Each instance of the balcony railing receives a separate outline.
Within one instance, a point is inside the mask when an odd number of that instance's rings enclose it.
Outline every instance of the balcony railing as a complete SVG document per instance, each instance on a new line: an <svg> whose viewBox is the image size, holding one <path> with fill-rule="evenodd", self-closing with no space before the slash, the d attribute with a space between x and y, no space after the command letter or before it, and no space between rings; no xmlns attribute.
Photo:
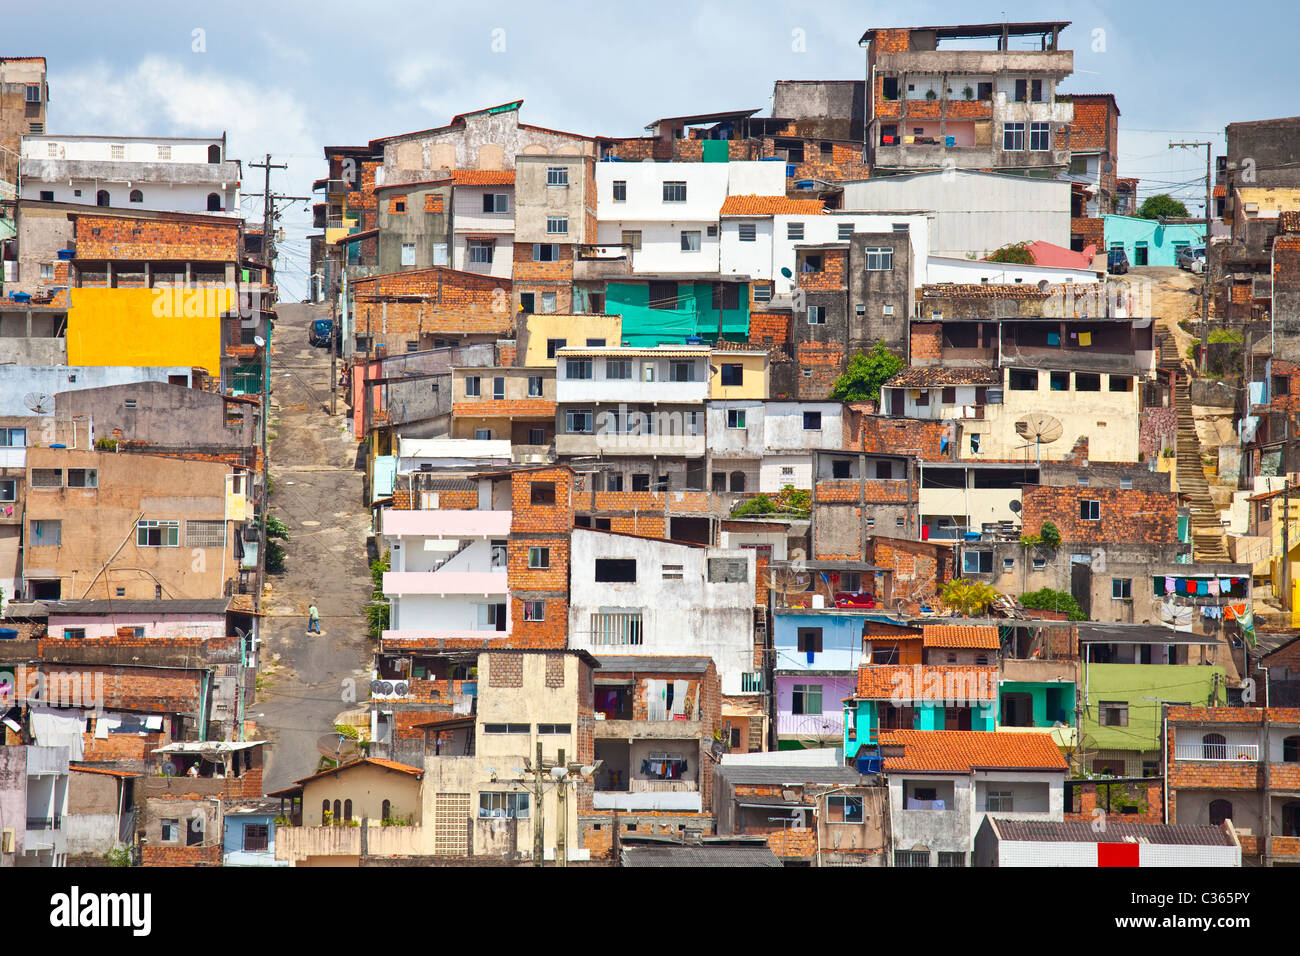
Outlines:
<svg viewBox="0 0 1300 956"><path fill-rule="evenodd" d="M1182 760L1224 761L1259 761L1259 744L1215 743L1177 743L1175 747L1175 758Z"/></svg>
<svg viewBox="0 0 1300 956"><path fill-rule="evenodd" d="M61 829L61 817L26 817L26 830L30 831L53 830L57 830Z"/></svg>
<svg viewBox="0 0 1300 956"><path fill-rule="evenodd" d="M816 737L831 736L840 737L844 730L844 718L842 713L813 715L778 714L778 733L785 735L812 736Z"/></svg>

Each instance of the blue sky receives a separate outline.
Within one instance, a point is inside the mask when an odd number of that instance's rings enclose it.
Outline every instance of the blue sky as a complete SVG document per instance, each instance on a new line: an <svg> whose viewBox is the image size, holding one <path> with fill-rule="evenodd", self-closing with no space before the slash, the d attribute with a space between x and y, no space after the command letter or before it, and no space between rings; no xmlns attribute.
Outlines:
<svg viewBox="0 0 1300 956"><path fill-rule="evenodd" d="M1168 150L1169 140L1213 140L1221 153L1225 123L1296 114L1294 43L1300 12L1295 4L1238 2L1230 8L1196 0L1175 4L1120 2L915 2L885 5L821 0L816 4L776 2L535 3L349 2L287 0L213 3L72 0L54 6L14 5L5 12L0 55L45 55L49 65L51 133L118 133L134 135L211 135L227 131L231 156L248 162L268 152L291 167L273 180L277 191L306 195L323 170L322 145L349 144L444 123L455 113L522 98L524 122L590 134L637 135L656 117L739 108L768 109L775 79L861 78L865 58L856 41L869 27L1033 20L1069 20L1062 46L1075 51L1075 72L1062 89L1068 92L1114 92L1121 111L1119 174L1144 179L1143 193L1172 190L1200 210L1204 151ZM281 275L286 298L305 294L310 213L300 205L286 215ZM260 171L246 169L245 188L260 189ZM245 201L249 216L260 218L260 202Z"/></svg>

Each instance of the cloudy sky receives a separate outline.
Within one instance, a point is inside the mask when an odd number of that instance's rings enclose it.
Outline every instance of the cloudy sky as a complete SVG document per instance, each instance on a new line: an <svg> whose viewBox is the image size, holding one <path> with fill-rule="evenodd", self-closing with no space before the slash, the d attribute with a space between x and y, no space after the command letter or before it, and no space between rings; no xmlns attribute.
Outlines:
<svg viewBox="0 0 1300 956"><path fill-rule="evenodd" d="M739 108L769 110L774 79L861 79L866 59L857 39L870 27L1033 20L1069 20L1062 46L1075 51L1075 72L1062 89L1068 92L1114 92L1121 110L1120 175L1142 177L1143 193L1173 191L1198 213L1203 202L1204 151L1168 149L1170 140L1212 140L1221 153L1225 123L1297 114L1293 39L1300 24L1300 5L1238 1L1230 18L1221 4L1189 0L1176 4L1124 2L913 2L889 5L832 0L809 3L763 2L449 3L432 0L194 2L66 0L54 7L16 3L5 11L0 55L45 55L50 68L49 132L145 135L228 135L230 156L249 162L269 152L290 169L275 173L274 190L305 196L324 169L322 149L441 124L457 113L522 97L524 122L589 134L637 135L656 117ZM311 213L300 204L285 216L280 274L287 298L305 295ZM245 170L245 188L261 190L260 170ZM249 217L261 218L260 199L243 204Z"/></svg>

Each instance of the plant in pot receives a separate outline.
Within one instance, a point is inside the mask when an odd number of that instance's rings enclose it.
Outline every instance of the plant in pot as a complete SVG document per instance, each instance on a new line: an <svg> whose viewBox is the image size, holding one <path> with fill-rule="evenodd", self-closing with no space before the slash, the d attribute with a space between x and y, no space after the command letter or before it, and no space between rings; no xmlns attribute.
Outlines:
<svg viewBox="0 0 1300 956"><path fill-rule="evenodd" d="M974 91L971 86L967 86L963 88L963 93L966 100L972 100L974 97Z"/></svg>
<svg viewBox="0 0 1300 956"><path fill-rule="evenodd" d="M931 101L937 99L937 93L932 89L928 89L926 92L926 99Z"/></svg>

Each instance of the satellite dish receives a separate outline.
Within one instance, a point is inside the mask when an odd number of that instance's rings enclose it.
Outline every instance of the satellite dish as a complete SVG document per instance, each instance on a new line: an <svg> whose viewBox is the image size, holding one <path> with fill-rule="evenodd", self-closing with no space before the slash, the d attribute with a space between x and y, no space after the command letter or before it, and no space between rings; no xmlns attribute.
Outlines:
<svg viewBox="0 0 1300 956"><path fill-rule="evenodd" d="M409 690L409 684L404 681L397 681L394 686L394 693L399 696L405 696Z"/></svg>
<svg viewBox="0 0 1300 956"><path fill-rule="evenodd" d="M172 760L168 759L161 764L160 771L165 777L172 777L177 775L179 768Z"/></svg>
<svg viewBox="0 0 1300 956"><path fill-rule="evenodd" d="M1008 510L1017 515L1022 509L1022 503L1018 500L1011 500L1008 505Z"/></svg>
<svg viewBox="0 0 1300 956"><path fill-rule="evenodd" d="M54 411L54 400L52 396L46 393L38 392L31 392L24 395L23 399L25 406L32 411L38 414L52 414Z"/></svg>
<svg viewBox="0 0 1300 956"><path fill-rule="evenodd" d="M791 270L787 267L782 267L780 271L782 276L788 279L792 278L792 274Z"/></svg>
<svg viewBox="0 0 1300 956"><path fill-rule="evenodd" d="M1019 420L1015 424L1015 431L1022 437L1033 443L1036 449L1036 460L1040 459L1042 444L1052 442L1060 438L1063 432L1062 423L1055 417L1045 414L1038 414Z"/></svg>
<svg viewBox="0 0 1300 956"><path fill-rule="evenodd" d="M318 752L325 757L343 763L361 756L360 746L357 741L336 732L320 736L317 740Z"/></svg>
<svg viewBox="0 0 1300 956"><path fill-rule="evenodd" d="M254 344L260 348L265 346L265 341L263 337L259 336L254 336Z"/></svg>

